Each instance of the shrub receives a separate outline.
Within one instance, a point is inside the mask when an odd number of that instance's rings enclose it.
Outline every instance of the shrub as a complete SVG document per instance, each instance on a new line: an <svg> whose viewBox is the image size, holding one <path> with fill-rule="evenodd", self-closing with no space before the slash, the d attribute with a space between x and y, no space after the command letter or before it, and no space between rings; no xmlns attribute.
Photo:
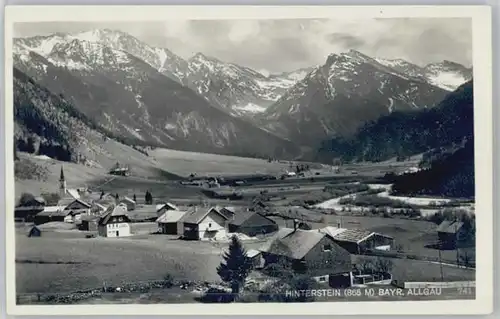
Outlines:
<svg viewBox="0 0 500 319"><path fill-rule="evenodd" d="M166 273L163 279L164 288L165 287L169 288L172 287L174 284L174 278L170 273Z"/></svg>
<svg viewBox="0 0 500 319"><path fill-rule="evenodd" d="M22 193L18 202L18 206L30 206L33 202L35 200L35 196L33 194L29 193Z"/></svg>

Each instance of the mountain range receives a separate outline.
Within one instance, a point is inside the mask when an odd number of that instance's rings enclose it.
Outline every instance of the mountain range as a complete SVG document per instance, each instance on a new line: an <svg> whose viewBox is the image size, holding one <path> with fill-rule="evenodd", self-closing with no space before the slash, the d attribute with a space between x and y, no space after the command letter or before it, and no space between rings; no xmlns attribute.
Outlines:
<svg viewBox="0 0 500 319"><path fill-rule="evenodd" d="M266 76L250 68L227 62L198 53L186 60L166 48L153 47L126 33L119 31L104 29L71 34L59 33L53 35L14 39L14 64L19 83L31 81L72 107L96 127L92 128L132 145L151 145L176 149L215 153L266 157L297 158L318 147L328 138L351 138L365 124L398 111L406 112L433 108L451 91L472 78L472 70L456 63L445 61L421 67L404 60L391 60L371 57L354 50L339 54L331 54L323 65Z"/></svg>

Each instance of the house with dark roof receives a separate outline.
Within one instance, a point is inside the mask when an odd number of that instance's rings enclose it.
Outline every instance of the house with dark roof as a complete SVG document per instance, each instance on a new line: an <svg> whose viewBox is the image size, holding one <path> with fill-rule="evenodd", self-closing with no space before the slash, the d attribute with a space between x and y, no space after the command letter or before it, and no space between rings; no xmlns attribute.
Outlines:
<svg viewBox="0 0 500 319"><path fill-rule="evenodd" d="M360 254L368 250L390 250L394 245L394 239L393 237L363 229L350 229L328 226L319 230L319 231L329 235L339 245L348 251L352 254Z"/></svg>
<svg viewBox="0 0 500 319"><path fill-rule="evenodd" d="M127 214L126 206L121 205L111 206L98 221L98 230L99 236L106 237L121 237L130 236L130 220Z"/></svg>
<svg viewBox="0 0 500 319"><path fill-rule="evenodd" d="M231 233L242 233L252 237L261 234L261 235L270 233L278 231L278 226L275 221L265 216L254 211L250 211L245 209L240 209L236 210L234 215L228 224L228 231Z"/></svg>
<svg viewBox="0 0 500 319"><path fill-rule="evenodd" d="M227 234L226 227L228 221L227 217L214 207L208 209L195 207L193 210L183 216L180 220L183 225L183 238L193 240L205 240L225 238Z"/></svg>
<svg viewBox="0 0 500 319"><path fill-rule="evenodd" d="M450 221L445 219L437 228L437 232L440 244L442 248L454 249L457 245L457 239L464 234L466 230L463 222L455 220Z"/></svg>
<svg viewBox="0 0 500 319"><path fill-rule="evenodd" d="M333 287L347 287L352 285L352 275L351 277L352 265L351 256L349 252L340 246L328 235L319 231L311 231L298 229L282 228L267 242L259 249L262 253L264 261L265 267L271 264L288 263L296 273L307 275L315 279L319 282L328 283Z"/></svg>

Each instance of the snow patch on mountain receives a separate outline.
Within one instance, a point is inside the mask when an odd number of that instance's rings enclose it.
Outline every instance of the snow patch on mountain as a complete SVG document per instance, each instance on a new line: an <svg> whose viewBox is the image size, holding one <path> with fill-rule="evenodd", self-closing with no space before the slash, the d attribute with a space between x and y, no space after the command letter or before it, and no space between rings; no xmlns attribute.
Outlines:
<svg viewBox="0 0 500 319"><path fill-rule="evenodd" d="M249 103L245 105L236 106L233 108L237 111L242 112L255 114L264 112L266 109L266 108L253 103Z"/></svg>

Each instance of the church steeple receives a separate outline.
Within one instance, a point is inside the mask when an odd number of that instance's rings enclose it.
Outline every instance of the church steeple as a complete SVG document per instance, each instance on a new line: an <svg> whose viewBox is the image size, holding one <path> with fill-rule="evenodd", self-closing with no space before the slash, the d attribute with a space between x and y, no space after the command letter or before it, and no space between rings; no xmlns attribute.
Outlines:
<svg viewBox="0 0 500 319"><path fill-rule="evenodd" d="M60 196L63 197L66 195L66 183L64 175L63 167L61 165L60 178L59 182L60 184L59 190L60 192Z"/></svg>

